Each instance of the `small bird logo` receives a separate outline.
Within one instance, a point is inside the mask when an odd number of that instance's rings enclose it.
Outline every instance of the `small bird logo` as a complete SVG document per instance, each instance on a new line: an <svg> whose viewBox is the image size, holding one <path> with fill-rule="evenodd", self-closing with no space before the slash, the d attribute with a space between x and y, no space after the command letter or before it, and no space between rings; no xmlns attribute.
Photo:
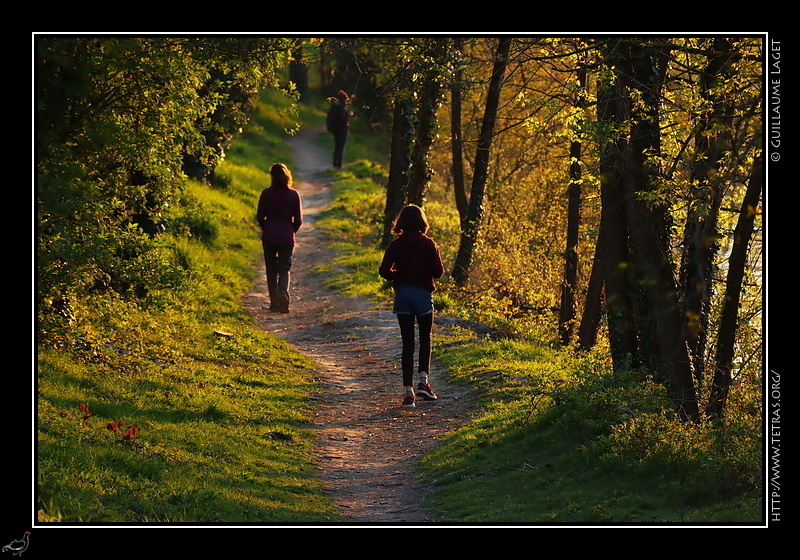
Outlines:
<svg viewBox="0 0 800 560"><path fill-rule="evenodd" d="M30 532L26 531L22 539L16 539L11 542L3 547L3 552L10 552L15 555L19 556L28 548Z"/></svg>

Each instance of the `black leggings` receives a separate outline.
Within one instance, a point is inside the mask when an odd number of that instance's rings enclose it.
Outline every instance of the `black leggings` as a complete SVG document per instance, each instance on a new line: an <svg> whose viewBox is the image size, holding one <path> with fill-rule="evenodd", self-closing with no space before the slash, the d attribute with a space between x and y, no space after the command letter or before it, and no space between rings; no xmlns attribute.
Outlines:
<svg viewBox="0 0 800 560"><path fill-rule="evenodd" d="M418 372L429 372L431 356L431 336L433 321L433 312L425 315L415 317L409 314L397 314L400 327L402 342L402 356L401 361L404 386L412 386L415 344L415 318L419 328L419 357Z"/></svg>

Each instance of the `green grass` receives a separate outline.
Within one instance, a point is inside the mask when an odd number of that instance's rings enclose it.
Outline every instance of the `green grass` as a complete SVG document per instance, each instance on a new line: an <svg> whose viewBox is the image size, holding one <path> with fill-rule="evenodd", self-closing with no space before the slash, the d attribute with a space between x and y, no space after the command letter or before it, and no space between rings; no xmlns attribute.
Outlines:
<svg viewBox="0 0 800 560"><path fill-rule="evenodd" d="M103 345L92 348L92 365L49 349L39 352L38 455L39 521L92 522L280 522L336 519L323 496L314 471L311 444L313 435L305 427L309 421L308 396L315 390L308 363L281 344L243 323L224 322L233 332L232 339L215 336L208 325L180 325L165 329L159 317L151 317L156 323L152 341L138 331L134 347L117 345L125 341L106 338ZM107 428L111 421L139 427L133 439L127 440ZM93 416L85 420L79 404L85 403Z"/></svg>
<svg viewBox="0 0 800 560"><path fill-rule="evenodd" d="M384 300L390 295L389 285L376 274L383 254L378 245L381 228L384 202L382 198L383 188L379 182L386 173L381 167L364 160L359 160L347 165L342 170L332 174L333 202L318 218L317 226L328 235L335 257L329 262L319 266L317 272L326 273L329 286L348 295L364 297L376 301Z"/></svg>
<svg viewBox="0 0 800 560"><path fill-rule="evenodd" d="M612 374L599 356L572 356L562 351L520 341L477 341L466 334L439 338L437 359L448 366L453 381L473 384L481 390L482 410L473 421L449 435L422 462L421 476L436 488L429 503L441 523L537 524L623 524L758 523L763 513L759 498L759 441L751 435L742 439L751 446L736 454L729 439L727 454L718 449L726 434L711 426L689 428L673 416L662 386Z"/></svg>
<svg viewBox="0 0 800 560"><path fill-rule="evenodd" d="M317 389L311 364L284 343L263 332L241 308L239 296L246 283L235 270L240 263L224 261L225 251L208 251L218 259L174 304L146 310L105 297L91 301L96 323L81 336L80 347L69 353L57 348L41 348L38 357L38 508L40 521L89 522L285 522L337 520L314 471L309 399ZM111 421L139 427L132 441L107 428ZM87 405L92 416L84 420L81 404Z"/></svg>

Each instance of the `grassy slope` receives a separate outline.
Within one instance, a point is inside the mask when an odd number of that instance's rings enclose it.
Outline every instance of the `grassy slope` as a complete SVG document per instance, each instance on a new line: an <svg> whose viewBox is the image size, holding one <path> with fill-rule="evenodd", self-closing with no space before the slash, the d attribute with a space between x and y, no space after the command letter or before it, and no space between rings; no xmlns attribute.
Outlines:
<svg viewBox="0 0 800 560"><path fill-rule="evenodd" d="M286 145L274 115L263 114L260 122L236 143L227 162L218 170L227 187L212 188L190 183L186 193L205 207L209 226L218 233L211 244L176 236L171 244L193 268L191 283L175 293L154 294L145 309L106 297L98 297L77 311L86 318L72 335L72 350L38 349L37 448L37 509L40 522L259 522L322 522L338 520L315 473L312 451L313 434L308 430L310 398L316 389L310 363L285 344L263 332L242 309L241 294L251 289L260 248L253 226L254 207L261 188L267 183L266 168L272 161L288 161ZM139 427L132 441L107 428L110 421ZM87 405L92 416L84 421L81 403ZM233 334L220 337L215 331Z"/></svg>

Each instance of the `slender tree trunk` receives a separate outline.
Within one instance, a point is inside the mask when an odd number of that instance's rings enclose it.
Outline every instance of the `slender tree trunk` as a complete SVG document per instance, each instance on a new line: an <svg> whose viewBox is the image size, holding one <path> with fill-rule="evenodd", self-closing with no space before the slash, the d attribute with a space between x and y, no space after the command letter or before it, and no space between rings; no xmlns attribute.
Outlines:
<svg viewBox="0 0 800 560"><path fill-rule="evenodd" d="M585 299L584 308L578 331L578 349L583 350L590 350L595 344L602 314L603 300L603 289L605 282L603 255L605 251L603 230L605 226L601 223L596 243L595 251L590 275L587 287L587 294Z"/></svg>
<svg viewBox="0 0 800 560"><path fill-rule="evenodd" d="M752 236L763 184L763 160L761 154L755 160L735 231L733 245L729 260L728 273L718 338L713 381L708 405L705 414L721 417L724 412L731 383L738 315L742 286L745 272L748 247Z"/></svg>
<svg viewBox="0 0 800 560"><path fill-rule="evenodd" d="M456 71L451 89L451 140L452 162L452 172L455 202L462 228L465 220L468 202L464 178L463 157L463 143L461 119L462 97L461 93L463 72L459 66ZM456 38L456 49L460 54L463 40Z"/></svg>
<svg viewBox="0 0 800 560"><path fill-rule="evenodd" d="M329 46L325 40L319 50L319 61L318 66L320 85L320 92L329 92L331 79L331 71L329 57Z"/></svg>
<svg viewBox="0 0 800 560"><path fill-rule="evenodd" d="M429 160L430 150L436 135L436 115L441 99L442 87L438 67L427 70L418 100L417 119L411 164L408 178L407 197L409 203L423 207L432 172ZM431 56L436 60L443 61L446 51L446 39L436 39L430 47Z"/></svg>
<svg viewBox="0 0 800 560"><path fill-rule="evenodd" d="M412 126L411 121L413 114L411 103L405 99L395 99L392 132L390 166L387 186L381 247L387 247L392 238L391 228L395 219L401 210L406 199L406 185L410 159Z"/></svg>
<svg viewBox="0 0 800 560"><path fill-rule="evenodd" d="M473 258L474 249L482 222L484 209L483 207L492 139L499 103L501 89L509 54L511 39L503 36L498 43L494 65L490 81L483 120L478 142L468 208L465 223L462 228L459 247L456 257L452 274L457 286L464 286L468 281Z"/></svg>
<svg viewBox="0 0 800 560"><path fill-rule="evenodd" d="M567 233L566 246L564 256L564 277L561 289L561 299L559 311L559 336L562 344L567 345L572 335L573 325L576 313L575 294L578 272L578 250L579 229L581 218L581 144L580 140L573 140L570 145L570 164L569 168L570 180L568 189ZM578 77L581 89L580 96L585 88L586 76L586 68L578 68ZM579 100L578 105L583 105Z"/></svg>
<svg viewBox="0 0 800 560"><path fill-rule="evenodd" d="M570 147L570 183L568 187L567 222L567 236L564 254L564 274L561 289L561 297L559 311L559 337L562 345L568 344L571 337L575 312L575 290L577 282L578 264L578 255L577 250L580 220L581 191L580 182L580 162L581 142L572 140Z"/></svg>
<svg viewBox="0 0 800 560"><path fill-rule="evenodd" d="M411 163L408 176L407 198L409 203L423 206L431 175L431 170L429 162L429 154L435 135L435 117L438 104L439 86L435 78L430 77L426 82L423 87L417 112L417 122L414 140L412 148Z"/></svg>

